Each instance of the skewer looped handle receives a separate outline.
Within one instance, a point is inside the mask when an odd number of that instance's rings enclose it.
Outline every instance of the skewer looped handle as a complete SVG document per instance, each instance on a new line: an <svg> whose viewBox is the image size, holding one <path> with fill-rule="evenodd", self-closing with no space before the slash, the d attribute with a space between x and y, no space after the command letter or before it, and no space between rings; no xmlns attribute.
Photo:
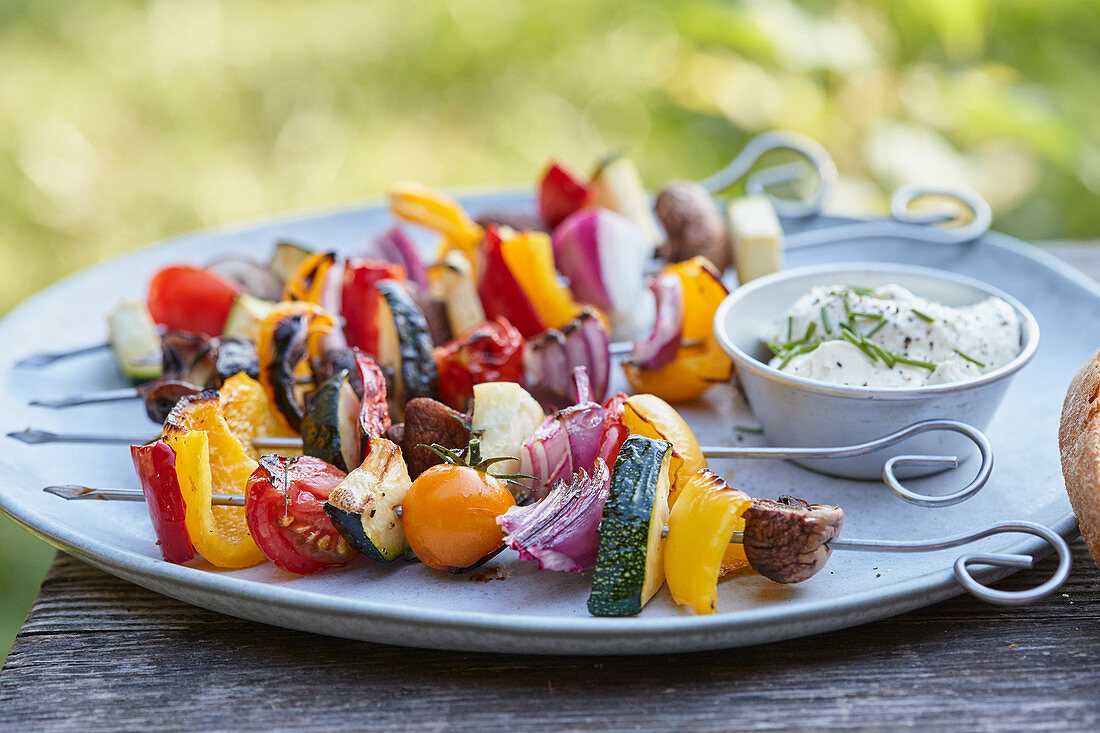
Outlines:
<svg viewBox="0 0 1100 733"><path fill-rule="evenodd" d="M852 540L836 539L828 543L835 550L847 550L889 552L914 552L946 549L971 543L994 535L1012 532L1026 533L1042 538L1054 549L1058 556L1058 565L1051 577L1036 587L1019 591L1004 591L990 588L974 578L970 570L970 565L985 565L1016 568L1033 568L1034 559L1027 555L1000 553L967 553L959 556L954 563L954 573L958 581L971 595L990 603L1000 605L1024 605L1043 598L1058 589L1067 579L1072 563L1069 546L1063 538L1048 527L1028 521L998 523L974 533L935 540L913 542L881 540Z"/></svg>
<svg viewBox="0 0 1100 733"><path fill-rule="evenodd" d="M816 141L802 134L788 131L768 131L750 140L738 155L718 172L698 183L713 195L747 175L762 156L772 150L788 150L796 153L807 161L818 179L817 189L812 196L804 200L783 198L768 194L778 215L786 217L803 218L818 214L831 196L837 180L837 172L835 164L828 152ZM757 171L746 182L746 190L751 194L767 193L768 187L782 183L800 180L804 171L802 166L789 163Z"/></svg>
<svg viewBox="0 0 1100 733"><path fill-rule="evenodd" d="M956 492L940 496L923 494L906 488L897 477L895 468L909 465L957 467L959 458L952 456L912 455L895 456L886 461L883 470L883 480L901 499L913 504L932 507L950 506L966 500L982 489L988 481L993 467L993 452L989 441L980 430L964 422L944 419L935 419L917 422L883 437L855 445L819 448L767 447L706 447L701 450L707 458L776 458L800 460L853 457L868 454L895 444L920 433L938 430L947 430L962 434L975 444L981 454L981 462L975 478Z"/></svg>
<svg viewBox="0 0 1100 733"><path fill-rule="evenodd" d="M978 194L968 188L906 186L896 190L891 198L891 219L859 221L816 228L794 233L785 238L785 247L790 248L818 245L848 240L871 238L904 238L938 244L958 244L975 241L988 231L992 220L991 206ZM953 199L957 204L917 210L911 208L912 203L920 197L932 195ZM957 222L958 226L933 226L935 223ZM959 214L960 207L970 212L969 219Z"/></svg>

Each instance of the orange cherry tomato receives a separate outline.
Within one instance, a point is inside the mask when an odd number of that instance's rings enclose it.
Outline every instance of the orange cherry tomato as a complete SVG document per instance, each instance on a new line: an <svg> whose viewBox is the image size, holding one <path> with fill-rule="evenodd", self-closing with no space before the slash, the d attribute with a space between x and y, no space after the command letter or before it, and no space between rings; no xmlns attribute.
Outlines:
<svg viewBox="0 0 1100 733"><path fill-rule="evenodd" d="M503 535L495 519L516 504L504 481L470 467L441 464L428 469L413 482L402 502L402 521L407 541L417 558L430 567L442 570L457 570L471 567L503 545Z"/></svg>

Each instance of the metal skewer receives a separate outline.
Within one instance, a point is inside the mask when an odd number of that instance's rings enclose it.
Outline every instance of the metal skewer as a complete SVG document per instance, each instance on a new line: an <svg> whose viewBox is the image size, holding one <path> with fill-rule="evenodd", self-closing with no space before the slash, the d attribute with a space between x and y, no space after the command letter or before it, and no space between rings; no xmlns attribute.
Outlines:
<svg viewBox="0 0 1100 733"><path fill-rule="evenodd" d="M941 466L951 468L958 466L958 456L902 455L891 457L884 463L882 479L894 493L907 502L921 506L934 507L950 506L966 500L982 489L989 480L993 466L993 452L988 440L981 431L965 423L952 420L926 420L911 425L877 439L854 445L816 448L707 446L700 449L707 459L739 458L788 459L820 459L853 457L877 451L924 432L943 430L959 433L974 443L981 455L981 462L975 477L962 488L949 494L939 496L919 493L905 487L896 475L896 468L906 466ZM122 436L57 434L33 429L8 433L9 437L34 445L57 442L74 443L98 443L143 444L156 440L158 436L136 439ZM261 450L287 450L302 449L302 438L257 437L252 439L252 447Z"/></svg>
<svg viewBox="0 0 1100 733"><path fill-rule="evenodd" d="M1064 538L1045 526L1027 521L999 522L979 531L932 540L908 541L858 539L834 539L825 544L831 549L845 551L906 553L943 550L961 546L995 535L1015 532L1031 534L1045 540L1058 555L1058 565L1051 577L1036 587L1020 591L1003 591L990 588L975 579L970 571L971 565L983 565L1027 569L1033 568L1035 559L1029 555L1000 553L993 554L969 553L961 555L955 560L953 569L956 579L972 595L984 601L999 605L1022 605L1041 599L1059 588L1067 579L1072 563L1070 549ZM743 533L734 531L731 543L742 543Z"/></svg>
<svg viewBox="0 0 1100 733"><path fill-rule="evenodd" d="M26 356L15 362L13 366L17 368L41 368L58 361L110 348L110 344L106 342L80 347L65 351L36 353Z"/></svg>
<svg viewBox="0 0 1100 733"><path fill-rule="evenodd" d="M84 393L58 398L36 399L27 402L31 406L44 407L58 409L82 405L136 399L142 396L140 390L134 387Z"/></svg>
<svg viewBox="0 0 1100 733"><path fill-rule="evenodd" d="M840 551L881 552L924 552L954 548L999 534L1014 532L1027 533L1044 539L1057 553L1059 560L1056 570L1048 580L1036 587L1020 591L1003 591L989 588L974 578L970 571L972 564L1025 569L1034 567L1034 558L1028 555L1000 553L992 554L968 553L957 557L953 567L956 578L967 591L979 599L998 605L1023 605L1047 596L1065 582L1071 568L1071 557L1068 545L1062 537L1043 525L1025 521L1001 522L977 532L924 541L904 541L836 538L826 543L830 549ZM146 501L141 489L104 488L100 489L76 485L45 486L44 491L69 500ZM245 495L212 494L211 505L245 507ZM743 542L743 532L733 532L730 544Z"/></svg>

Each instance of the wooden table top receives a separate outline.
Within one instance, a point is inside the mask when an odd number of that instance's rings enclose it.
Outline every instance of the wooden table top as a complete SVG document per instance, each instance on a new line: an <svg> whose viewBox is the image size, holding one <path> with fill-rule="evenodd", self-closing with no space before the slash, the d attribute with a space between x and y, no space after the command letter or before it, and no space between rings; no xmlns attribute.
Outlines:
<svg viewBox="0 0 1100 733"><path fill-rule="evenodd" d="M192 607L109 576L59 553L0 674L0 729L95 731L163 728L192 730L305 728L390 730L455 728L534 729L615 729L772 730L798 728L914 726L927 729L1100 730L1100 592L1100 576L1080 541L1073 543L1074 569L1062 591L1028 607L1006 608L987 605L966 596L854 629L744 649L646 657L532 657L418 650L321 637L236 619ZM1065 246L1054 251L1095 277L1100 275L1100 247ZM1055 561L1047 559L997 585L1007 589L1031 587L1048 578Z"/></svg>

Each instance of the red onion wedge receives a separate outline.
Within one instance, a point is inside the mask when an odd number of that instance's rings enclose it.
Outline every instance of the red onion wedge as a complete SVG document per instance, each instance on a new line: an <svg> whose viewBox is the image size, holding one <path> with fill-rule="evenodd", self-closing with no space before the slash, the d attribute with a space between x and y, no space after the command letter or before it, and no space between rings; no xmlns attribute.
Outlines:
<svg viewBox="0 0 1100 733"><path fill-rule="evenodd" d="M404 266L408 280L425 289L429 288L429 282L426 269L416 250L415 246L409 237L398 227L394 227L374 238L368 245L366 257L394 263Z"/></svg>
<svg viewBox="0 0 1100 733"><path fill-rule="evenodd" d="M654 319L655 306L652 294L644 287L644 274L652 249L636 226L626 217L605 209L593 208L579 211L571 215L554 231L553 244L556 268L570 281L570 288L578 301L598 307L609 316L613 332L627 338L636 337L648 331Z"/></svg>
<svg viewBox="0 0 1100 733"><path fill-rule="evenodd" d="M591 470L599 457L606 454L605 433L611 411L606 407L588 399L591 395L585 370L581 367L574 369L573 389L579 403L547 417L526 442L520 451L521 473L534 478L528 484L532 496L537 499L544 497L549 487L561 480L570 480L573 475L582 470Z"/></svg>
<svg viewBox="0 0 1100 733"><path fill-rule="evenodd" d="M574 386L571 376L575 368L584 367L589 381L592 401L602 401L606 395L610 379L611 361L609 336L599 316L589 308L559 330L551 329L527 341L525 355L525 367L528 373L529 390L545 409L556 410L574 404Z"/></svg>
<svg viewBox="0 0 1100 733"><path fill-rule="evenodd" d="M658 276L653 282L651 287L656 299L657 314L652 333L647 338L634 342L634 360L642 369L656 369L674 361L680 348L685 314L683 286L679 277L671 273L665 273Z"/></svg>
<svg viewBox="0 0 1100 733"><path fill-rule="evenodd" d="M598 528L610 487L610 473L606 464L598 459L590 474L582 469L568 482L560 481L541 502L527 506L511 508L495 520L505 533L505 544L518 552L521 559L538 561L539 569L566 572L582 572L594 566L599 542Z"/></svg>

